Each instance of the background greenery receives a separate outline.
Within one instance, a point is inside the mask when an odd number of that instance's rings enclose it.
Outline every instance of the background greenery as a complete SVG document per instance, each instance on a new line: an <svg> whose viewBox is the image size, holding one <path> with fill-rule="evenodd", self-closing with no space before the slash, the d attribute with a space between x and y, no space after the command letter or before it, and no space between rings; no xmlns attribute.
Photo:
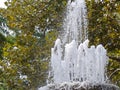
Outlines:
<svg viewBox="0 0 120 90"><path fill-rule="evenodd" d="M6 9L1 8L0 11L1 16L0 17L0 26L2 23L6 23L8 27L16 33L16 36L8 35L6 36L2 33L0 33L0 66L3 68L0 68L0 89L3 90L35 90L39 87L46 84L46 80L48 72L48 68L49 64L51 48L53 46L54 42L57 37L59 32L62 31L62 24L65 14L67 0L13 0L9 0L5 3L7 7ZM110 62L108 65L107 70L109 78L111 82L119 86L120 86L120 31L120 1L118 0L104 0L103 2L99 2L102 0L98 0L98 2L95 2L95 0L86 0L87 7L88 11L88 18L89 22L88 29L88 33L91 46L93 43L94 45L103 44L105 48L106 48L108 52L108 56L110 57ZM27 78L23 78L19 77L22 75L23 76L27 76ZM2 31L1 27L0 31Z"/></svg>

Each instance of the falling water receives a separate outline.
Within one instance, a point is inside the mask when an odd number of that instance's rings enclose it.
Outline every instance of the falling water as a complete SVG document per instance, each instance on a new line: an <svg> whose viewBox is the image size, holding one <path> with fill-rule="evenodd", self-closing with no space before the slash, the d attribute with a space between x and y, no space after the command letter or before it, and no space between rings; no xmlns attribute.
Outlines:
<svg viewBox="0 0 120 90"><path fill-rule="evenodd" d="M88 44L89 44L89 40L87 38L87 18L86 11L87 13L86 7L85 0L75 0L71 2L71 0L69 0L67 6L67 11L65 21L63 27L64 27L64 31L62 35L62 39L57 39L54 46L51 50L51 60L50 65L51 69L49 74L49 78L48 80L49 84L45 87L41 87L39 90L75 90L70 88L70 86L77 87L78 85L78 88L85 85L86 86L85 82L89 82L95 84L105 84L107 79L107 77L105 73L106 71L106 69L105 69L108 62L108 58L106 55L106 51L102 45L94 46L89 47ZM109 89L113 86L110 87L109 84L107 89L94 89L97 90L119 90L117 89ZM77 90L84 90L82 89L74 89ZM83 89L86 90L90 90L88 89ZM102 85L103 87L105 86L103 85Z"/></svg>
<svg viewBox="0 0 120 90"><path fill-rule="evenodd" d="M87 40L82 43L78 46L77 45L76 41L74 40L70 43L65 45L65 51L63 61L62 58L63 54L62 56L63 51L61 46L61 42L60 39L57 39L55 44L54 48L52 48L51 65L52 67L53 83L61 83L65 82L80 81L80 82L87 81L95 83L105 83L106 81L105 69L107 62L108 64L107 59L108 59L106 55L106 51L102 45L98 45L95 49L95 46L90 46L92 47L88 48L88 43L89 41Z"/></svg>
<svg viewBox="0 0 120 90"><path fill-rule="evenodd" d="M78 81L82 82L83 81L87 81L101 83L105 83L106 80L105 71L106 64L108 63L107 60L106 51L102 45L98 45L95 49L95 46L91 46L89 49L88 46L89 41L85 39L87 39L87 20L85 0L76 0L73 2L72 2L69 0L68 2L67 9L67 13L64 24L64 35L62 41L63 42L62 44L60 39L57 39L55 45L53 49L52 47L51 64L52 70L51 75L53 75L49 77L53 77L51 81L51 82L56 83L61 83L65 82ZM64 48L62 48L63 43L67 43ZM81 41L85 41L79 45L78 46L79 42L83 42Z"/></svg>
<svg viewBox="0 0 120 90"><path fill-rule="evenodd" d="M63 37L62 39L63 43L67 43L65 42L69 43L73 40L74 40L78 43L80 43L86 40L87 38L87 12L85 2L85 0L76 0L71 2L71 0L69 0L67 6L66 17L64 21L63 28L64 28Z"/></svg>

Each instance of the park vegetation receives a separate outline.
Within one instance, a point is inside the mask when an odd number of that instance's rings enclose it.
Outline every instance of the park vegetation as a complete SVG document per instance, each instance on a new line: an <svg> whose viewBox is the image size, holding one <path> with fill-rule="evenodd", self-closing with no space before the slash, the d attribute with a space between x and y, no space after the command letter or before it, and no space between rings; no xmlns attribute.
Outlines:
<svg viewBox="0 0 120 90"><path fill-rule="evenodd" d="M2 8L0 8L0 26L3 23L7 25L7 27L15 33L15 35L8 35L6 36L2 33L0 33L0 90L37 90L37 88L46 84L47 75L48 75L50 57L51 47L53 47L54 43L54 42L58 36L59 32L63 31L62 26L64 20L67 2L67 0L7 0L5 3L7 7L6 9ZM107 72L110 82L119 86L120 86L120 1L118 0L103 0L105 1L98 0L96 3L96 0L86 0L88 15L88 37L90 41L90 45L94 45L103 44L103 46L107 49L107 53L110 61L107 68ZM0 30L2 30L1 26Z"/></svg>

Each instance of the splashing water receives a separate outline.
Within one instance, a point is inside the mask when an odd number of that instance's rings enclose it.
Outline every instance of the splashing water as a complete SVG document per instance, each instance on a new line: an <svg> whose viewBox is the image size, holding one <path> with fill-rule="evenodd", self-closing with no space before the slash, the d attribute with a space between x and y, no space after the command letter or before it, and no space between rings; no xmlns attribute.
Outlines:
<svg viewBox="0 0 120 90"><path fill-rule="evenodd" d="M69 0L67 6L67 8L66 17L64 21L65 21L63 27L64 28L63 37L62 39L63 43L67 43L65 42L69 43L73 40L74 40L78 43L80 43L86 40L87 38L87 12L85 2L85 0L76 0L73 2L70 1L72 0Z"/></svg>
<svg viewBox="0 0 120 90"><path fill-rule="evenodd" d="M82 43L77 47L77 44L75 40L74 40L70 43L65 46L64 60L62 60L62 51L63 51L61 47L61 43L60 39L57 39L55 44L54 48L52 48L51 64L52 68L53 79L53 83L60 83L67 82L78 81L82 82L83 81L87 81L95 83L104 83L106 82L105 69L107 62L108 64L107 60L106 51L102 45L98 45L95 49L95 46L90 46L92 47L88 48L88 42L90 41L86 40L86 41Z"/></svg>
<svg viewBox="0 0 120 90"><path fill-rule="evenodd" d="M89 40L85 40L87 39L87 21L86 16L87 18L86 11L87 13L85 2L85 0L76 0L73 2L72 2L69 0L68 2L67 9L67 13L64 24L64 35L62 40L62 44L60 39L57 39L55 45L53 49L52 47L51 64L52 69L50 77L53 77L51 81L51 82L56 83L61 83L65 82L78 81L82 82L83 81L87 81L100 83L105 83L106 79L105 73L105 69L107 62L107 60L106 51L102 45L98 45L95 49L95 46L91 46L89 49L88 46ZM62 48L64 44L63 43L69 43L67 44L66 44L64 48ZM79 42L82 42L83 40L84 42L79 45Z"/></svg>
<svg viewBox="0 0 120 90"><path fill-rule="evenodd" d="M110 88L114 86L108 85L101 85L106 83L107 77L105 73L106 71L105 69L108 62L108 58L106 55L106 51L102 45L98 45L97 47L94 46L88 47L89 42L87 34L87 18L86 11L87 13L86 7L85 0L75 0L72 2L69 0L67 6L67 11L65 21L63 26L64 28L64 32L63 32L61 40L59 39L57 39L54 46L51 50L51 63L50 61L51 69L49 75L48 85L44 87L39 88L39 90L93 90L93 89L87 89L89 88L84 89L80 89L81 86L88 86L85 84L89 84L83 82L89 82L95 84L99 83L102 87L108 86L104 89L96 89L94 88L94 90L118 90L120 89L112 89ZM78 88L79 89L73 89L70 87L74 87L74 86ZM94 86L98 88L99 88L99 84L98 86ZM89 86L91 87L91 85L88 85Z"/></svg>

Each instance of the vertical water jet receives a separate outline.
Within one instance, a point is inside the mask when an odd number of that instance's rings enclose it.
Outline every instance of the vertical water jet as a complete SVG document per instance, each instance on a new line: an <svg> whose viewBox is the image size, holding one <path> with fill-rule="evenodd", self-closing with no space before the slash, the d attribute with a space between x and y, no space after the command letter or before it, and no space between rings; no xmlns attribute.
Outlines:
<svg viewBox="0 0 120 90"><path fill-rule="evenodd" d="M50 80L47 86L45 86L38 89L41 90L118 90L120 89L116 86L111 84L109 84L106 82L107 78L106 73L106 67L108 63L108 59L106 50L105 49L102 45L88 47L89 42L87 32L87 25L88 25L86 5L85 0L75 0L71 2L71 0L69 0L67 5L67 9L65 21L63 25L64 29L62 34L62 38L61 39L57 39L54 46L51 50L51 63L50 61L51 69L49 75L50 79L48 80Z"/></svg>

